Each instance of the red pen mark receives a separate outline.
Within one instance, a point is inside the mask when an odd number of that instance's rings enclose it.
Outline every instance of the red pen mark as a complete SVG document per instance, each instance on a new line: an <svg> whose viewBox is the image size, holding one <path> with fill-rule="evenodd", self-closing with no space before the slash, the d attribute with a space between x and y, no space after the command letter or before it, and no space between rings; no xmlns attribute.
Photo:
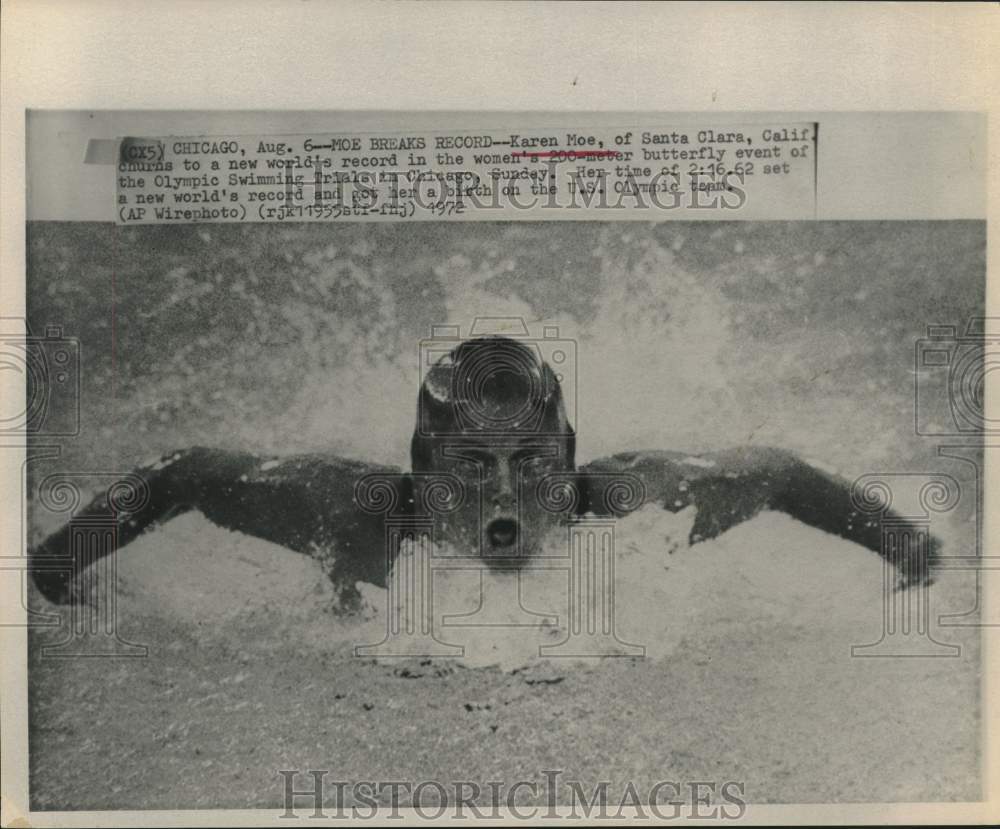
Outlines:
<svg viewBox="0 0 1000 829"><path fill-rule="evenodd" d="M583 157L612 157L617 156L618 151L614 150L557 150L553 151L523 151L511 153L513 157L549 158L547 157L557 158L560 160L570 160Z"/></svg>

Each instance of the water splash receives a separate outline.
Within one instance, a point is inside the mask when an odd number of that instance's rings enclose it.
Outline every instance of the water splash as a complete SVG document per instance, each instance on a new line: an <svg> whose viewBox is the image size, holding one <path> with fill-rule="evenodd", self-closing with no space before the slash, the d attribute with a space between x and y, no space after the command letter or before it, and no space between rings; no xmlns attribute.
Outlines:
<svg viewBox="0 0 1000 829"><path fill-rule="evenodd" d="M691 546L686 541L694 518L692 509L673 514L649 505L617 523L615 530L615 631L620 641L645 648L644 658L655 662L673 657L681 647L716 649L718 639L760 623L777 635L802 635L806 631L833 649L831 658L849 658L849 645L877 641L880 632L882 564L878 556L858 546L800 524L781 514L767 512L714 540ZM156 643L181 626L199 641L232 642L267 659L286 649L353 660L356 646L377 644L386 638L390 595L387 589L360 583L365 604L361 612L345 615L334 612L335 592L318 562L268 543L216 527L199 514L189 514L139 538L118 556L120 630L133 641ZM462 656L431 656L437 667L498 668L507 672L540 667L560 675L608 661L590 651L586 658L541 656L538 647L557 644L566 637L568 580L565 570L528 569L523 574L519 601L510 574L443 569L435 571L431 613L439 640L465 648ZM493 598L493 625L475 628L441 622L474 612L484 597ZM392 657L376 659L392 666L427 657L421 645L405 651L405 638ZM966 594L953 602L959 610L969 601ZM558 540L553 540L549 553L559 555ZM526 626L525 611L536 616Z"/></svg>

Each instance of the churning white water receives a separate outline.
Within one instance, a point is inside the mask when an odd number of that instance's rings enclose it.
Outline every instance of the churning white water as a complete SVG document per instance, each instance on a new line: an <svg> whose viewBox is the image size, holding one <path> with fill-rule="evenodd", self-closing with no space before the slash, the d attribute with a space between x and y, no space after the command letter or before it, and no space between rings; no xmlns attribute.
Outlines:
<svg viewBox="0 0 1000 829"><path fill-rule="evenodd" d="M511 671L538 664L561 673L623 656L662 661L684 642L707 642L761 623L780 637L793 630L813 638L830 659L848 659L851 645L878 641L882 622L882 564L878 556L858 546L810 528L778 513L765 513L714 540L689 546L687 539L694 516L693 508L674 515L649 505L614 525L613 583L601 582L599 566L573 579L567 539L553 538L540 566L526 568L519 574L452 567L443 555L432 556L432 591L414 577L425 551L404 547L389 579L391 589L360 583L365 606L360 613L338 614L329 581L317 561L260 540L218 528L196 513L183 516L141 537L118 555L119 625L126 638L136 627L156 637L160 628L142 619L170 619L172 624L190 625L200 638L233 640L265 650L281 643L393 664L419 658L437 665L492 666ZM955 598L937 584L932 595L938 611ZM613 598L613 636L593 634L608 633L608 598Z"/></svg>
<svg viewBox="0 0 1000 829"><path fill-rule="evenodd" d="M522 320L529 340L542 342L543 355L557 347L544 337L558 331L557 345L569 358L560 371L569 414L578 431L581 461L633 447L696 448L746 439L746 419L731 388L720 356L734 353L728 306L721 296L676 262L672 252L651 237L647 229L623 237L598 230L589 271L573 275L576 299L586 301L587 313L557 298L531 302L522 297L524 275L511 276L516 262L500 253L477 262L458 251L433 268L444 308L434 323L459 329L461 337L469 337L477 320L479 333L515 333ZM331 246L327 261L318 253L332 292L355 292L367 296L364 325L345 317L328 326L315 323L307 310L288 318L305 350L295 368L301 376L300 392L279 422L234 423L252 446L264 442L279 452L302 448L331 450L374 461L406 467L421 371L421 338L431 338L431 327L411 339L400 340L397 334L411 308L401 307L393 291L367 277L364 271L341 266L343 251ZM516 281L503 288L507 276Z"/></svg>

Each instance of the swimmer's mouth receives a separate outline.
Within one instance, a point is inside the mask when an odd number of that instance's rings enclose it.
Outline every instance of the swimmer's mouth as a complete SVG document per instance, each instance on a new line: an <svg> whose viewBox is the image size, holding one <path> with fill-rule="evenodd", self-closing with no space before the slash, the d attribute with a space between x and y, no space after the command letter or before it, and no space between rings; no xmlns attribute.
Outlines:
<svg viewBox="0 0 1000 829"><path fill-rule="evenodd" d="M487 538L493 550L501 550L510 555L510 548L516 546L519 536L519 526L517 521L506 518L499 518L490 522L486 529Z"/></svg>

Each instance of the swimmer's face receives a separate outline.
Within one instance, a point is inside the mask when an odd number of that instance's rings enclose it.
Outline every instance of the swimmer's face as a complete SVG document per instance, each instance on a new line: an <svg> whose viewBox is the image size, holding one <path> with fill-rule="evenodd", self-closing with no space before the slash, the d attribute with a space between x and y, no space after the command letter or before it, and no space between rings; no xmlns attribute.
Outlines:
<svg viewBox="0 0 1000 829"><path fill-rule="evenodd" d="M560 517L542 507L538 493L539 485L547 475L572 470L567 440L557 437L545 436L510 440L485 439L442 440L433 451L433 470L456 476L463 484L465 499L455 511L435 516L439 537L449 542L457 553L482 556L487 562L507 564L538 555L547 536L560 525Z"/></svg>

